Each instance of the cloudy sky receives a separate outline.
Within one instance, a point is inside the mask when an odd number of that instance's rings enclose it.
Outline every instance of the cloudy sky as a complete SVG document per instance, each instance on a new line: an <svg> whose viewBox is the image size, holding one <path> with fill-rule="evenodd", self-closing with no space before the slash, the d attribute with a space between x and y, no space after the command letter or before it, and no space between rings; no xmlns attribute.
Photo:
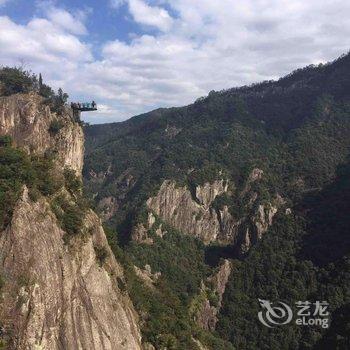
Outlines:
<svg viewBox="0 0 350 350"><path fill-rule="evenodd" d="M185 105L213 90L218 90L273 78L277 78L297 68L308 64L330 61L349 50L350 26L350 1L346 0L116 0L68 0L54 1L26 0L0 0L0 65L22 65L36 73L42 72L45 81L56 88L61 87L68 92L72 100L96 100L101 108L97 114L84 114L84 119L93 123L119 121L140 113L159 107Z"/></svg>

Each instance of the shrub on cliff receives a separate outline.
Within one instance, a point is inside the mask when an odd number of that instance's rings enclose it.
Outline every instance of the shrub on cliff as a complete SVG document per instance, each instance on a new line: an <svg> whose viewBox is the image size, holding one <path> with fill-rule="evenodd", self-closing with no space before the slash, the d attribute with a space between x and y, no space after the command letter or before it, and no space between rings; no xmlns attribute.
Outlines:
<svg viewBox="0 0 350 350"><path fill-rule="evenodd" d="M83 213L80 208L74 205L67 205L64 212L63 219L62 221L64 230L69 234L79 234L81 231L83 223Z"/></svg>
<svg viewBox="0 0 350 350"><path fill-rule="evenodd" d="M82 187L82 182L76 175L74 170L67 168L64 171L65 185L68 190L72 193L78 193L81 191Z"/></svg>
<svg viewBox="0 0 350 350"><path fill-rule="evenodd" d="M12 142L12 138L10 136L6 135L2 136L0 136L0 147L4 147L11 146Z"/></svg>
<svg viewBox="0 0 350 350"><path fill-rule="evenodd" d="M0 148L0 231L10 222L12 216L13 208L19 196L22 187L25 181L30 179L32 174L29 160L25 153L22 151L14 149L8 145L2 145Z"/></svg>
<svg viewBox="0 0 350 350"><path fill-rule="evenodd" d="M63 92L64 91L60 88L59 87L57 94L53 94L47 101L50 107L51 111L55 112L59 114L60 114L64 111L64 107L67 102L68 98L69 97L67 93Z"/></svg>
<svg viewBox="0 0 350 350"><path fill-rule="evenodd" d="M62 121L56 119L51 122L49 127L49 131L52 135L56 135L62 128L64 126Z"/></svg>
<svg viewBox="0 0 350 350"><path fill-rule="evenodd" d="M24 93L35 92L44 97L44 102L49 105L51 110L59 114L63 112L63 108L67 101L69 96L60 87L57 92L57 93L49 86L43 83L43 80L41 74L38 76L29 71L26 70L21 67L0 67L0 96L9 96L18 93Z"/></svg>
<svg viewBox="0 0 350 350"><path fill-rule="evenodd" d="M24 184L28 187L31 199L36 200L42 195L50 195L56 192L64 184L52 174L52 160L50 157L36 156L31 157L22 150L16 149L11 146L12 142L10 136L5 135L0 137L0 232L11 220L13 209L20 195Z"/></svg>
<svg viewBox="0 0 350 350"><path fill-rule="evenodd" d="M20 67L13 67L15 68L8 67L4 67L0 69L0 95L7 96L18 93L27 93L31 91L36 91L38 88L38 81L36 76L30 72L25 70Z"/></svg>
<svg viewBox="0 0 350 350"><path fill-rule="evenodd" d="M63 195L58 195L51 203L51 208L55 215L61 227L67 234L64 241L68 242L71 236L79 234L83 232L84 220L87 208L81 198L79 198L75 201L69 199Z"/></svg>

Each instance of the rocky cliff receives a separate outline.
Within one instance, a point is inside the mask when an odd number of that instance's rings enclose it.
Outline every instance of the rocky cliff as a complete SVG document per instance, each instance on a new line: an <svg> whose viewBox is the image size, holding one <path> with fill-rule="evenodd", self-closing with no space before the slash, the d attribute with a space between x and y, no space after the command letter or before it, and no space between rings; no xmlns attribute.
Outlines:
<svg viewBox="0 0 350 350"><path fill-rule="evenodd" d="M205 283L203 281L201 288L200 295L194 299L192 306L194 320L203 330L214 330L218 321L218 315L222 305L222 301L226 286L232 270L232 263L228 260L224 260L213 275L209 277Z"/></svg>
<svg viewBox="0 0 350 350"><path fill-rule="evenodd" d="M43 98L34 93L29 94L18 94L7 97L0 97L0 135L10 135L14 141L16 146L24 149L29 153L42 155L49 151L57 155L56 163L61 167L68 167L80 174L83 166L84 146L84 137L82 129L79 124L74 122L73 112L70 108L66 108L64 113L58 117L55 113L51 113L50 108L43 103ZM54 121L59 121L60 129L53 133L50 127Z"/></svg>
<svg viewBox="0 0 350 350"><path fill-rule="evenodd" d="M196 200L193 199L190 191L187 187L178 186L174 181L166 180L161 186L157 195L148 199L147 204L148 208L153 211L163 220L167 223L173 226L182 232L194 235L202 240L207 244L213 241L229 241L233 238L231 232L227 231L225 236L221 235L222 231L220 223L220 216L218 216L214 208L210 206L217 195L219 195L227 191L227 184L224 184L224 180L216 181L212 184L207 183L203 187L199 186L196 187ZM219 213L225 221L228 213L228 212ZM228 228L233 231L234 223L232 220L232 227Z"/></svg>
<svg viewBox="0 0 350 350"><path fill-rule="evenodd" d="M273 218L277 212L279 207L283 205L283 200L278 194L271 202L265 203L261 202L258 194L251 190L252 183L262 180L263 172L259 169L253 169L248 178L241 192L235 194L229 193L228 181L218 180L211 183L206 183L202 186L196 186L194 199L190 190L185 186L178 186L174 181L168 180L164 181L156 196L147 199L147 207L168 224L182 232L199 238L206 244L213 242L236 245L242 253L247 252L253 243L260 239L272 224ZM225 193L242 198L247 197L246 214L239 216L232 215L227 205L223 205L221 209L215 208L213 204L216 198ZM134 239L141 241L147 239L147 229L152 227L148 219L147 227L139 224L133 234Z"/></svg>
<svg viewBox="0 0 350 350"><path fill-rule="evenodd" d="M82 233L73 236L67 241L67 236L52 209L52 198L43 196L35 200L31 199L25 186L22 194L13 211L12 221L0 235L0 268L2 280L0 317L2 342L6 344L8 349L41 349L45 350L64 349L98 350L141 349L141 340L137 316L129 297L123 287L123 269L114 257L109 247L99 218L89 209L84 215ZM0 135L11 135L16 146L24 149L31 154L39 155L49 152L54 153L56 170L62 172L65 167L75 170L78 176L81 176L84 141L81 127L75 122L69 109L60 116L50 112L38 95L31 95L17 95L0 99ZM50 132L51 122L58 119L62 126L54 135ZM74 195L68 199L74 202Z"/></svg>

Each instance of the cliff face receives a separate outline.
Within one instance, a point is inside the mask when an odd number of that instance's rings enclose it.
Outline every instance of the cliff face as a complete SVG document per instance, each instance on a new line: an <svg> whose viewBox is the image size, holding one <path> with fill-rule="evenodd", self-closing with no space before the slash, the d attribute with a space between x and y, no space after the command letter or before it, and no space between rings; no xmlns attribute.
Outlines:
<svg viewBox="0 0 350 350"><path fill-rule="evenodd" d="M213 184L205 184L203 187L197 186L196 191L197 202L193 199L190 191L185 187L178 187L175 182L168 180L163 183L157 195L148 199L147 204L148 208L156 213L162 219L167 223L173 226L179 230L185 233L191 234L199 238L207 244L215 240L224 241L228 241L234 237L227 232L226 236L221 235L222 232L219 218L215 210L209 206L217 196L227 191L227 186L223 180L214 182ZM223 218L227 218L227 213L222 213ZM231 225L228 231L232 228Z"/></svg>
<svg viewBox="0 0 350 350"><path fill-rule="evenodd" d="M228 280L232 270L232 263L228 260L224 260L215 273L207 279L206 284L202 283L201 292L199 296L194 302L194 319L201 328L207 330L214 330L218 321L218 315L222 305L222 301Z"/></svg>
<svg viewBox="0 0 350 350"><path fill-rule="evenodd" d="M222 180L204 184L195 188L195 198L192 197L190 190L186 187L177 186L176 182L168 180L163 182L156 196L152 197L147 200L147 204L148 208L168 224L182 232L196 236L206 244L213 242L236 245L242 253L247 252L253 243L262 237L262 236L268 229L272 225L273 219L279 208L283 204L283 200L278 194L274 200L269 203L260 203L257 193L251 191L251 186L253 182L261 180L263 172L259 169L253 169L247 180L245 186L241 192L234 195L241 197L245 196L248 198L246 208L248 214L235 218L230 212L228 206L224 205L219 211L213 207L213 203L216 197L228 192L228 185L226 181ZM148 227L145 228L143 224L137 226L133 234L134 239L140 241L146 241L147 237L147 230L153 226L148 223Z"/></svg>
<svg viewBox="0 0 350 350"><path fill-rule="evenodd" d="M141 349L141 339L135 311L127 294L123 289L123 270L114 257L108 245L100 220L92 211L88 210L84 217L83 234L72 236L68 243L63 239L66 234L62 229L50 207L50 199L42 196L35 202L29 198L26 186L15 207L11 223L0 235L0 267L3 283L0 315L3 337L10 349L77 349L88 350ZM16 95L0 101L0 134L10 134L17 146L22 147L31 153L42 154L47 151L55 151L57 169L62 171L64 167L74 169L80 177L82 168L83 146L83 134L79 125L73 121L70 113L59 116L65 126L53 137L48 130L51 121L58 117L41 104L40 97L33 95Z"/></svg>
<svg viewBox="0 0 350 350"><path fill-rule="evenodd" d="M83 166L84 146L84 137L82 129L78 124L73 122L73 115L72 110L67 108L64 114L59 116L59 120L61 124L61 128L54 136L50 131L50 127L52 122L58 119L56 113L51 113L49 107L42 103L43 98L34 93L32 94L19 94L6 97L0 97L0 135L10 135L16 146L24 149L29 153L42 155L49 151L57 154L57 164L61 167L68 167L80 174Z"/></svg>

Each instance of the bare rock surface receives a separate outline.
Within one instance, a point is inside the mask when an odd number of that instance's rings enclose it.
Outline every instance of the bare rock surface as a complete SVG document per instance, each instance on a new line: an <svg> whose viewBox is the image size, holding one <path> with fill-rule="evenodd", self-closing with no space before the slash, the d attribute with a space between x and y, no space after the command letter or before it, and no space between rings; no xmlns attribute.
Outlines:
<svg viewBox="0 0 350 350"><path fill-rule="evenodd" d="M197 301L197 305L195 306L194 317L196 322L202 329L207 330L215 330L216 324L218 321L217 314L218 316L222 303L223 295L225 291L227 283L231 273L232 269L232 265L229 260L225 259L218 269L216 273L209 277L206 284L202 283L201 293ZM211 299L215 299L215 303Z"/></svg>
<svg viewBox="0 0 350 350"><path fill-rule="evenodd" d="M211 185L206 183L203 187L197 187L196 192L198 201L194 200L188 188L179 186L178 187L174 181L168 180L163 182L157 195L148 199L147 204L148 208L154 212L167 223L173 226L177 229L185 233L191 234L201 239L207 244L220 238L221 229L219 220L216 212L210 205L217 195L221 194L228 188L223 185L223 181L218 181Z"/></svg>
<svg viewBox="0 0 350 350"><path fill-rule="evenodd" d="M55 152L58 156L58 166L71 168L80 174L83 166L84 144L84 137L82 129L79 124L73 122L73 115L71 109L67 108L63 115L58 116L50 111L49 107L43 104L43 98L36 94L18 94L7 97L0 97L0 135L10 135L16 146L24 149L29 153L42 155L47 151ZM62 123L62 127L55 136L50 131L50 125L54 120L58 120Z"/></svg>
<svg viewBox="0 0 350 350"><path fill-rule="evenodd" d="M42 196L35 202L30 199L27 188L24 186L22 195L15 206L11 222L0 235L0 271L3 282L0 304L0 321L8 349L25 350L136 350L141 349L141 338L137 315L130 299L123 287L124 276L122 267L116 260L109 246L99 218L89 209L84 216L83 232L71 237L68 244L64 239L66 234L61 228L51 208L50 199ZM19 94L0 99L0 135L10 135L17 147L22 148L31 154L42 155L49 151L55 153L55 166L60 173L67 167L76 171L77 176L81 176L84 148L84 136L80 125L75 121L69 108L59 117L44 105L41 97L34 94ZM58 133L50 133L51 122L58 119L62 125Z"/></svg>
<svg viewBox="0 0 350 350"><path fill-rule="evenodd" d="M163 182L156 196L152 197L147 200L147 205L150 211L154 212L161 219L165 222L183 233L192 235L200 239L206 244L214 242L222 244L231 244L239 246L239 249L244 253L248 251L253 243L260 239L263 235L273 223L273 219L278 210L284 203L283 199L279 195L270 203L258 203L259 199L257 193L253 192L249 192L252 182L261 180L263 172L259 169L253 169L242 192L235 195L240 196L247 195L249 199L247 206L247 215L240 217L234 217L230 212L228 206L223 206L221 210L216 210L212 205L216 197L228 192L228 181L223 180L219 180L199 186L195 187L195 198L193 198L190 190L185 186L178 186L173 180L167 180ZM133 239L146 242L148 238L148 228L141 223L135 229Z"/></svg>
<svg viewBox="0 0 350 350"><path fill-rule="evenodd" d="M117 278L123 279L123 271L111 252L99 220L91 210L87 215L85 221L87 234L83 237L75 237L69 245L64 244L63 237L65 233L61 230L49 205L44 198L35 203L28 198L27 190L24 190L23 196L17 203L11 224L0 236L1 266L5 282L1 308L1 317L5 330L14 332L13 349L131 349L140 349L140 336L135 312L129 297L118 288ZM102 267L96 256L95 246L108 252Z"/></svg>

